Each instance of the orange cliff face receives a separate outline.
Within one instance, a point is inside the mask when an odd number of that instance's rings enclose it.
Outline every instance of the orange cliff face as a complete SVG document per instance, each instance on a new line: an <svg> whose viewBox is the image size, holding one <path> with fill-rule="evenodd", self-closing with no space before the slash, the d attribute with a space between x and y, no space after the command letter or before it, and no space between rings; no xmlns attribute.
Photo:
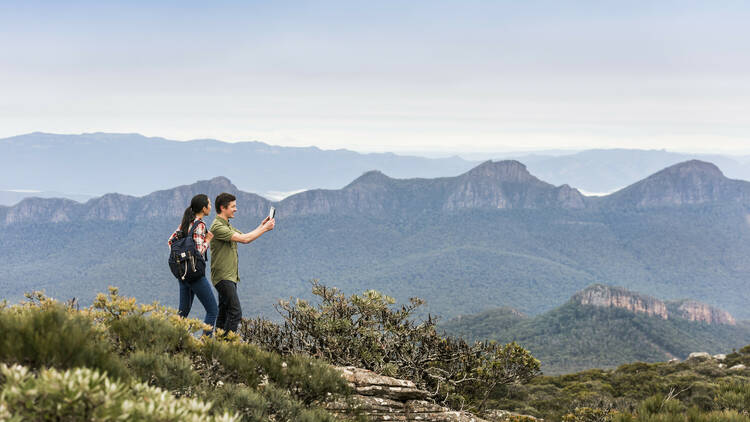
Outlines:
<svg viewBox="0 0 750 422"><path fill-rule="evenodd" d="M617 288L600 285L595 285L580 292L574 296L574 300L580 304L601 307L613 307L625 309L635 313L643 313L650 316L655 316L664 319L668 319L669 315L666 304L660 300L628 291L624 289Z"/></svg>
<svg viewBox="0 0 750 422"><path fill-rule="evenodd" d="M736 325L736 321L732 315L727 312L699 302L689 300L682 303L678 308L681 317L691 321L699 321L711 324L717 324Z"/></svg>
<svg viewBox="0 0 750 422"><path fill-rule="evenodd" d="M712 324L736 325L736 320L727 312L693 300L688 300L677 302L665 302L649 296L643 295L620 288L601 285L594 285L578 293L573 297L574 301L582 305L588 305L600 307L614 307L628 310L634 313L639 313L664 319L676 318Z"/></svg>

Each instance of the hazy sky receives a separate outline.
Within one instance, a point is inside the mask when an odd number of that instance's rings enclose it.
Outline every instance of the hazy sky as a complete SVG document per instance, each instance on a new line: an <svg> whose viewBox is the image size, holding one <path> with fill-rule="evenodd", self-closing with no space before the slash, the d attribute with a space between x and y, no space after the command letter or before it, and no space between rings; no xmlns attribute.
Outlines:
<svg viewBox="0 0 750 422"><path fill-rule="evenodd" d="M693 151L750 150L750 2L742 1L398 1L233 2L147 1L46 2L0 1L0 138L35 131L67 133L95 132L132 132L183 140L209 137L228 141L257 140L274 144L374 151L493 151L547 148L662 148Z"/></svg>

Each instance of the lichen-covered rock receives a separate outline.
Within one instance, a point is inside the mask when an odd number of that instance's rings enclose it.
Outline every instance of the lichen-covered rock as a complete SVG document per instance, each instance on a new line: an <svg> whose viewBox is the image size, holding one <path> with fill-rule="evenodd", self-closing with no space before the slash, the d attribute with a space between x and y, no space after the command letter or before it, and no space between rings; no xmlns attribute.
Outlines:
<svg viewBox="0 0 750 422"><path fill-rule="evenodd" d="M741 371L746 369L746 366L742 364L738 364L729 368L730 371Z"/></svg>
<svg viewBox="0 0 750 422"><path fill-rule="evenodd" d="M703 352L693 352L695 353L691 353L688 357L688 360L706 360L711 359L711 355L709 353Z"/></svg>
<svg viewBox="0 0 750 422"><path fill-rule="evenodd" d="M536 418L532 416L524 415L508 411L502 410L493 410L488 412L485 416L489 421L494 422L507 422L511 421L514 422L544 422L544 419Z"/></svg>
<svg viewBox="0 0 750 422"><path fill-rule="evenodd" d="M367 396L375 396L399 401L414 400L424 400L430 394L426 391L418 389L413 382L380 375L372 371L354 367L339 367L337 368L342 374L343 378L347 380L352 388L360 395Z"/></svg>
<svg viewBox="0 0 750 422"><path fill-rule="evenodd" d="M354 391L353 395L346 399L341 399L325 404L326 409L335 414L345 416L363 416L368 420L374 422L396 421L403 422L489 422L467 412L455 411L427 401L429 393L416 387L413 382L380 375L371 371L354 367L337 367Z"/></svg>

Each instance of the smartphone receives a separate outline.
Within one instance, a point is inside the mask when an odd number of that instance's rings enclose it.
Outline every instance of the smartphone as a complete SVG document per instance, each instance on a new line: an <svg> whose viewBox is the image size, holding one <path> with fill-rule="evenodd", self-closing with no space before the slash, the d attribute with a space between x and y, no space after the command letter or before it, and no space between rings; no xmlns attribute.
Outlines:
<svg viewBox="0 0 750 422"><path fill-rule="evenodd" d="M269 216L270 219L274 219L275 217L276 208L272 206L270 209Z"/></svg>

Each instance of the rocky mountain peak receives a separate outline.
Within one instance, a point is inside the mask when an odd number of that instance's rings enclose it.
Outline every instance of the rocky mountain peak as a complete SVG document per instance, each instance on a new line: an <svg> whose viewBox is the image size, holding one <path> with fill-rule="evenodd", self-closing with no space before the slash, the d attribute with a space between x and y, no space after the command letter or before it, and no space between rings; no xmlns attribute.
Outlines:
<svg viewBox="0 0 750 422"><path fill-rule="evenodd" d="M495 162L487 161L455 179L456 183L443 208L449 210L472 208L518 209L563 208L586 208L585 198L578 191L567 186L557 187L542 181L532 175L522 163L512 160Z"/></svg>
<svg viewBox="0 0 750 422"><path fill-rule="evenodd" d="M719 201L736 202L745 202L750 201L750 182L727 179L715 164L697 160L692 160L668 167L639 182L632 185L609 196L605 201L618 206L634 206L639 208L673 206L710 203Z"/></svg>
<svg viewBox="0 0 750 422"><path fill-rule="evenodd" d="M518 161L510 160L498 161L494 162L490 160L483 163L466 173L466 176L470 178L477 178L486 179L503 182L541 182L537 178L532 175L527 169L525 165Z"/></svg>
<svg viewBox="0 0 750 422"><path fill-rule="evenodd" d="M666 168L663 170L654 174L649 178L668 177L677 177L681 178L690 177L697 177L705 179L723 179L725 176L715 164L699 160L689 160Z"/></svg>
<svg viewBox="0 0 750 422"><path fill-rule="evenodd" d="M210 190L222 191L229 192L235 192L239 189L226 177L222 176L218 176L211 179L207 181L200 181L195 184L198 185L203 185Z"/></svg>
<svg viewBox="0 0 750 422"><path fill-rule="evenodd" d="M381 192L387 189L385 188L391 185L394 180L380 171L376 170L372 170L363 174L345 187L344 190L349 191L356 191L365 192L376 191Z"/></svg>

